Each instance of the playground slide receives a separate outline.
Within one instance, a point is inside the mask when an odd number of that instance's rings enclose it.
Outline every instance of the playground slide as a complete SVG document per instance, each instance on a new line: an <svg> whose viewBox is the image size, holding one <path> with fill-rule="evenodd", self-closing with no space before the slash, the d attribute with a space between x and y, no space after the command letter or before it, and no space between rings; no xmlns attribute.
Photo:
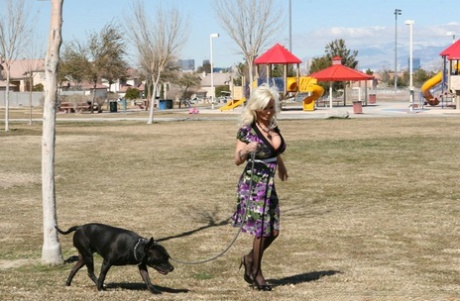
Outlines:
<svg viewBox="0 0 460 301"><path fill-rule="evenodd" d="M243 99L237 100L228 101L224 106L220 107L220 110L223 111L232 109L237 107L243 104L246 100L246 98L245 97L241 98Z"/></svg>
<svg viewBox="0 0 460 301"><path fill-rule="evenodd" d="M317 79L316 79L309 77L301 77L300 76L298 85L299 89L299 92L309 92L313 93L309 96L308 96L303 99L303 110L306 111L314 111L315 109L315 100L319 98L323 95L324 91L324 90L321 86L317 85Z"/></svg>
<svg viewBox="0 0 460 301"><path fill-rule="evenodd" d="M443 72L440 72L436 74L436 75L429 79L422 85L421 90L423 94L423 97L427 100L430 105L437 105L440 101L432 95L430 91L430 89L439 84L442 80L443 76Z"/></svg>
<svg viewBox="0 0 460 301"><path fill-rule="evenodd" d="M312 111L315 109L314 104L315 104L315 100L319 98L323 95L324 91L324 90L321 86L317 85L314 85L311 87L312 91L312 95L308 96L307 97L303 99L303 110L306 111Z"/></svg>

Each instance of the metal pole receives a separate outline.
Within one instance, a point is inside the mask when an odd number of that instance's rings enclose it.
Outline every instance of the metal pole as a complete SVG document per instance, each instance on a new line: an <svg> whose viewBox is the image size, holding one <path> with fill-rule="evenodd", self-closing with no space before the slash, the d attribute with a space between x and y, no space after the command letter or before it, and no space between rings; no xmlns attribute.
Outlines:
<svg viewBox="0 0 460 301"><path fill-rule="evenodd" d="M210 94L211 102L211 108L214 109L214 90L213 71L213 52L212 39L214 38L218 38L220 34L216 33L212 33L211 35L210 33L210 63L211 87L211 96Z"/></svg>
<svg viewBox="0 0 460 301"><path fill-rule="evenodd" d="M289 0L289 51L292 52L292 9L291 0Z"/></svg>
<svg viewBox="0 0 460 301"><path fill-rule="evenodd" d="M412 20L408 20L404 23L409 26L409 80L410 100L410 112L414 111L413 110L414 93L413 80L413 27L414 21Z"/></svg>
<svg viewBox="0 0 460 301"><path fill-rule="evenodd" d="M397 91L397 77L398 79L397 70L397 16L402 14L402 10L398 9L395 9L394 13L395 15L395 59L394 78L394 92L396 95Z"/></svg>

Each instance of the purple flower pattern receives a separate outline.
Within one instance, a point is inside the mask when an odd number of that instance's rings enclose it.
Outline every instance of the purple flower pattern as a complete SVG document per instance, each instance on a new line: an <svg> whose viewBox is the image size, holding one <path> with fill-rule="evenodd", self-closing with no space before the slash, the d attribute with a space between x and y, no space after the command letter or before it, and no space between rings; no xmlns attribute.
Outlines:
<svg viewBox="0 0 460 301"><path fill-rule="evenodd" d="M274 181L277 165L276 159L269 162L264 162L265 159L275 158L285 150L286 146L278 128L273 129L280 135L282 141L279 149L274 149L254 124L240 128L237 134L237 139L247 143L254 141L258 142L260 147L255 155L255 163L249 159L237 185L237 207L235 212L232 217L232 221L233 226L242 226L242 231L258 237L265 236L270 236L272 230L280 230L280 216L279 201L276 193Z"/></svg>

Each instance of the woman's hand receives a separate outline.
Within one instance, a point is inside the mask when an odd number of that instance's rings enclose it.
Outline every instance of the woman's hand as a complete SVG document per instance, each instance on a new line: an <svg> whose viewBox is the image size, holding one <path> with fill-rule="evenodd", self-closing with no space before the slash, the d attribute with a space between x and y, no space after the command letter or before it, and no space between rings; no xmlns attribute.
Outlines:
<svg viewBox="0 0 460 301"><path fill-rule="evenodd" d="M281 157L282 156L278 156L277 158L278 166L278 175L281 181L285 181L288 180L288 175L287 170L284 164L284 162Z"/></svg>
<svg viewBox="0 0 460 301"><path fill-rule="evenodd" d="M257 151L259 146L260 145L256 142L251 142L246 145L246 151L247 153L251 153Z"/></svg>
<svg viewBox="0 0 460 301"><path fill-rule="evenodd" d="M259 147L257 142L251 142L247 144L239 140L237 140L234 159L236 165L239 165L245 162L247 158L249 153L256 151L257 151L258 147Z"/></svg>

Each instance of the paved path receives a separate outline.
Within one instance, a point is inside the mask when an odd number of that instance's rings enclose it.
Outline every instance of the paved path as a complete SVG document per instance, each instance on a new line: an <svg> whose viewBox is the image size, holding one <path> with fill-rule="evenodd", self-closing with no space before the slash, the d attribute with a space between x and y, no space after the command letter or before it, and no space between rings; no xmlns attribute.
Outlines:
<svg viewBox="0 0 460 301"><path fill-rule="evenodd" d="M331 109L327 107L322 107L318 108L314 111L302 111L302 105L286 107L279 115L279 119L323 119L332 116L342 116L348 113L349 118L366 118L389 117L429 117L434 115L454 117L460 117L460 111L450 107L446 108L425 106L424 108L415 108L411 111L408 102L398 101L387 101L365 106L362 107L362 114L353 114L353 106L339 107L334 107ZM206 114L216 115L223 114L219 109L204 109L199 112ZM237 115L241 114L242 108L238 108L233 111L228 111L228 114L233 114Z"/></svg>
<svg viewBox="0 0 460 301"><path fill-rule="evenodd" d="M303 111L301 104L290 105L283 109L279 115L279 120L310 119L324 119L333 116L342 116L348 113L349 118L371 118L394 117L431 117L435 116L450 117L460 117L460 111L450 107L443 108L439 106L435 107L426 106L422 108L409 109L409 103L401 101L381 101L373 104L362 107L362 114L353 114L353 106L327 108L329 107L322 107L318 108L314 111ZM109 117L104 113L89 117L80 116L76 118L68 117L62 118L58 113L57 118L57 122L72 121L91 122L130 121L143 121L147 122L147 117L136 117L137 112L133 111L128 112L106 113L112 115ZM217 106L213 110L211 107L203 108L199 108L199 113L193 116L193 120L236 120L242 112L242 107L235 108L234 110L221 112ZM192 119L187 109L173 109L166 112L159 112L154 114L154 122L162 122ZM12 119L11 122L28 122L30 119L24 118L22 119ZM43 120L38 118L33 121L41 122ZM162 114L164 113L174 113L174 116L167 116L173 114Z"/></svg>

